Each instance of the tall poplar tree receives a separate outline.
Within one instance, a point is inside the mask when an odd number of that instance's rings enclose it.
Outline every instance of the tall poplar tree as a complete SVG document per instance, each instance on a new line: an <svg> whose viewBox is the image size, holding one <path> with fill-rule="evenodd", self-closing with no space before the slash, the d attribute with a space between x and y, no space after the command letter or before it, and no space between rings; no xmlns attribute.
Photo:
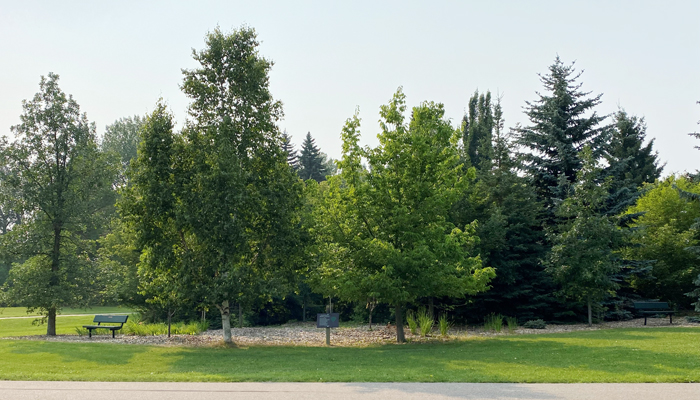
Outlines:
<svg viewBox="0 0 700 400"><path fill-rule="evenodd" d="M464 116L463 121L462 140L465 153L465 160L472 166L478 169L482 169L482 164L489 162L492 155L492 136L495 122L493 112L493 105L491 101L491 95L490 91L480 94L476 91L469 100L468 113Z"/></svg>
<svg viewBox="0 0 700 400"><path fill-rule="evenodd" d="M59 76L50 72L47 77L41 77L40 90L30 101L24 101L20 124L11 128L16 138L10 144L4 137L0 146L3 165L12 171L2 182L16 198L25 215L24 222L3 236L4 246L22 254L27 261L12 266L6 286L8 297L32 310L39 310L47 318L47 335L56 335L56 316L61 307L85 305L95 293L93 260L84 233L96 224L107 197L112 198L112 183L115 179L116 169L112 159L99 151L96 142L94 124L89 123L72 96L65 94L58 86Z"/></svg>

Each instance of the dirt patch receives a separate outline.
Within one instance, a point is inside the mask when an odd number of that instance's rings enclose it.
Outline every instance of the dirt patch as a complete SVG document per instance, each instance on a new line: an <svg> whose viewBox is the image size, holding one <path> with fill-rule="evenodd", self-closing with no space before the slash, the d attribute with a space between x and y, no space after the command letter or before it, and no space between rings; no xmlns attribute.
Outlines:
<svg viewBox="0 0 700 400"><path fill-rule="evenodd" d="M314 322L304 323L297 322L274 327L258 327L232 328L232 335L234 343L239 346L263 345L278 346L325 346L325 330L316 328ZM196 335L173 335L169 339L166 335L144 336L118 335L113 339L110 334L95 335L91 338L77 335L61 335L50 337L43 335L6 338L13 339L92 343L96 342L107 343L159 345L164 346L217 346L223 344L222 330L212 330ZM586 324L558 325L547 325L547 329L531 329L519 328L512 334L541 334L621 328L654 328L665 327L671 329L678 327L700 327L700 324L690 323L684 318L679 318L670 326L667 318L649 318L646 327L642 318L626 321L604 322L590 327ZM359 347L371 345L395 343L395 326L376 326L371 330L366 325L331 329L331 342L332 346L351 347ZM407 327L405 331L407 339L412 342L431 342L463 339L472 336L492 337L510 335L506 328L501 332L484 331L482 327L457 327L450 330L448 337L444 338L434 331L433 336L425 338L411 334Z"/></svg>

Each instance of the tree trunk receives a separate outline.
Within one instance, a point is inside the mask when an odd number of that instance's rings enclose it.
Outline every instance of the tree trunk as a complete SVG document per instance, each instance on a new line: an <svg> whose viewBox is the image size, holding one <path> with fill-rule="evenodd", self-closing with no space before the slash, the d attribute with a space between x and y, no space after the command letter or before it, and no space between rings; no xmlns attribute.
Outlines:
<svg viewBox="0 0 700 400"><path fill-rule="evenodd" d="M239 301L238 306L238 322L239 328L242 328L243 326L243 316L242 305Z"/></svg>
<svg viewBox="0 0 700 400"><path fill-rule="evenodd" d="M590 328L592 325L592 311L591 298L589 294L587 298L588 316L588 324Z"/></svg>
<svg viewBox="0 0 700 400"><path fill-rule="evenodd" d="M49 280L49 286L51 287L59 285L58 277L58 273L60 265L60 255L61 235L62 229L60 223L54 223L54 241L52 253L51 268L51 274ZM48 309L47 324L47 336L56 336L56 308L55 306Z"/></svg>
<svg viewBox="0 0 700 400"><path fill-rule="evenodd" d="M306 299L304 299L303 302L302 307L303 305L303 311L302 322L306 322Z"/></svg>
<svg viewBox="0 0 700 400"><path fill-rule="evenodd" d="M168 338L172 337L171 336L171 319L172 315L171 310L172 309L168 308L167 313L168 332Z"/></svg>
<svg viewBox="0 0 700 400"><path fill-rule="evenodd" d="M369 312L369 329L371 332L372 328L372 312L374 307L371 307L370 305Z"/></svg>
<svg viewBox="0 0 700 400"><path fill-rule="evenodd" d="M231 327L230 320L230 311L228 299L227 301L223 301L221 305L217 305L221 313L224 341L226 343L232 343Z"/></svg>
<svg viewBox="0 0 700 400"><path fill-rule="evenodd" d="M402 315L403 310L401 305L396 305L395 308L396 335L397 343L404 343L405 341L404 329L403 314Z"/></svg>
<svg viewBox="0 0 700 400"><path fill-rule="evenodd" d="M56 309L57 308L53 307L48 310L47 331L47 336L56 336Z"/></svg>

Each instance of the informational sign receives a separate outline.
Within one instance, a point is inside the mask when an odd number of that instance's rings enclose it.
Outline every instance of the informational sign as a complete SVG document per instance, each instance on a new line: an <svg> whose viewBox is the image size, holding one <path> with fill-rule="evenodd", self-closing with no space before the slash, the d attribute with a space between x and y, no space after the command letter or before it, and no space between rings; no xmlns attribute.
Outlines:
<svg viewBox="0 0 700 400"><path fill-rule="evenodd" d="M317 316L317 328L335 328L339 327L339 313L318 313Z"/></svg>

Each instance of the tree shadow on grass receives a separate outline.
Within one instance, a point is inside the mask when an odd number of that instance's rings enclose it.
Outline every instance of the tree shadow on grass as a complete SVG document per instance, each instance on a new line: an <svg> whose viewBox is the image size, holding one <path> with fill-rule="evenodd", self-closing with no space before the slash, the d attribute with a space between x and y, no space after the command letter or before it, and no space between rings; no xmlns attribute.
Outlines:
<svg viewBox="0 0 700 400"><path fill-rule="evenodd" d="M145 352L148 348L144 346L136 346L115 344L99 343L72 343L41 341L12 341L8 347L11 353L16 354L26 354L33 355L50 354L60 357L62 362L86 362L110 365L127 365L138 354Z"/></svg>
<svg viewBox="0 0 700 400"><path fill-rule="evenodd" d="M201 374L227 381L401 382L681 382L700 380L700 350L696 344L700 339L700 330L690 328L664 332L640 330L598 332L594 331L574 335L518 336L431 344L392 345L358 348L253 347L237 349L185 349L166 355L171 372Z"/></svg>

